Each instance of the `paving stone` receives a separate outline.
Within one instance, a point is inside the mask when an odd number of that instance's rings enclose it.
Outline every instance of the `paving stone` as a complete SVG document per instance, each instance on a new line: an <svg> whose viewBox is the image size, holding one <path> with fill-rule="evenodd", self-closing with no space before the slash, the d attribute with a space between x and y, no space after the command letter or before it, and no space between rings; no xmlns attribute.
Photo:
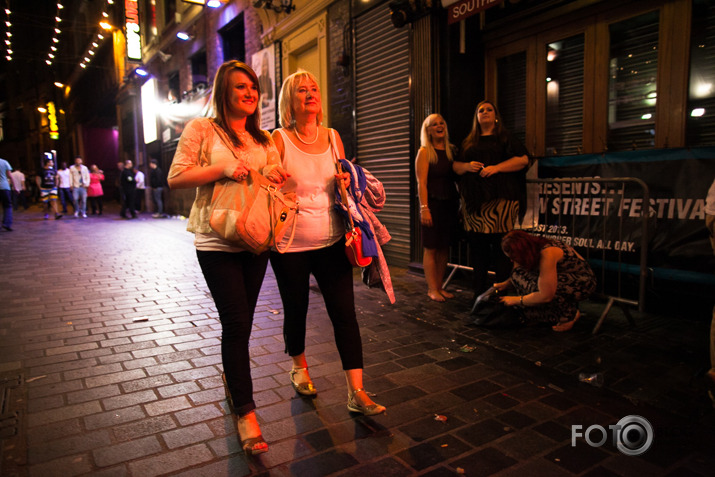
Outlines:
<svg viewBox="0 0 715 477"><path fill-rule="evenodd" d="M47 410L28 414L28 427L34 427L85 416L89 416L96 413L101 412L102 408L96 400L90 402L65 406L58 409Z"/></svg>
<svg viewBox="0 0 715 477"><path fill-rule="evenodd" d="M289 468L292 475L300 475L325 476L343 469L354 466L358 463L353 457L345 453L334 450L330 450L306 459L290 463Z"/></svg>
<svg viewBox="0 0 715 477"><path fill-rule="evenodd" d="M507 456L493 448L487 447L468 456L452 462L449 466L455 469L460 468L464 469L465 475L486 476L494 474L515 464L517 461Z"/></svg>
<svg viewBox="0 0 715 477"><path fill-rule="evenodd" d="M157 439L153 435L148 437L141 438L128 442L114 444L108 447L97 449L92 452L93 457L96 464L101 467L105 467L119 463L134 460L138 458L158 453L162 450L161 446Z"/></svg>
<svg viewBox="0 0 715 477"><path fill-rule="evenodd" d="M65 436L61 439L43 442L41 445L37 446L37 451L30 455L27 462L31 465L52 460L70 455L88 451L111 444L111 440L109 434L105 431L96 431L94 432L87 432L80 435L71 436Z"/></svg>
<svg viewBox="0 0 715 477"><path fill-rule="evenodd" d="M119 442L133 440L138 438L161 433L178 427L169 414L145 419L127 424L115 426L111 430L114 439Z"/></svg>
<svg viewBox="0 0 715 477"><path fill-rule="evenodd" d="M214 435L210 428L204 423L199 423L191 426L185 426L162 433L161 435L168 448L171 449L210 440L214 437Z"/></svg>
<svg viewBox="0 0 715 477"><path fill-rule="evenodd" d="M146 375L143 369L125 371L86 378L85 383L88 388L96 387L136 380L146 377Z"/></svg>
<svg viewBox="0 0 715 477"><path fill-rule="evenodd" d="M433 466L444 462L452 458L471 450L471 447L453 436L448 434L409 448L395 455L415 470L420 471Z"/></svg>
<svg viewBox="0 0 715 477"><path fill-rule="evenodd" d="M144 418L147 416L140 406L133 406L127 408L86 416L83 420L86 428L90 430L106 427L110 427Z"/></svg>
<svg viewBox="0 0 715 477"><path fill-rule="evenodd" d="M150 403L159 399L153 389L145 390L136 392L107 398L102 400L102 405L106 410L110 410L127 407L140 404Z"/></svg>
<svg viewBox="0 0 715 477"><path fill-rule="evenodd" d="M86 474L92 470L92 462L88 454L83 453L60 458L39 464L29 466L29 477L67 477Z"/></svg>
<svg viewBox="0 0 715 477"><path fill-rule="evenodd" d="M128 464L131 474L144 477L148 477L161 475L173 472L189 466L196 466L203 463L208 462L212 459L212 455L207 446L200 444L193 446L159 454L153 457L138 460Z"/></svg>
<svg viewBox="0 0 715 477"><path fill-rule="evenodd" d="M495 392L499 391L504 388L493 382L486 380L479 380L481 381L474 382L450 391L457 396L467 401L482 397Z"/></svg>
<svg viewBox="0 0 715 477"><path fill-rule="evenodd" d="M574 473L580 473L604 461L610 455L599 448L594 448L584 442L579 442L576 447L572 447L570 443L545 455L544 458L553 462L567 470Z"/></svg>

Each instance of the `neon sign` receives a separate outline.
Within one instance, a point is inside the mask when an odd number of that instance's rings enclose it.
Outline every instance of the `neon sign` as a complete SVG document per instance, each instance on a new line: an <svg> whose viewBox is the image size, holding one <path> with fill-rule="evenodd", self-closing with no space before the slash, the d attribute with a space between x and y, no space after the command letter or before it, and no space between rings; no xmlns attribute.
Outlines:
<svg viewBox="0 0 715 477"><path fill-rule="evenodd" d="M131 60L136 60L141 61L142 56L138 4L137 0L125 0L125 21L126 29L127 57Z"/></svg>
<svg viewBox="0 0 715 477"><path fill-rule="evenodd" d="M51 139L59 139L59 131L58 126L55 106L53 102L47 102L47 114L49 125L49 134Z"/></svg>

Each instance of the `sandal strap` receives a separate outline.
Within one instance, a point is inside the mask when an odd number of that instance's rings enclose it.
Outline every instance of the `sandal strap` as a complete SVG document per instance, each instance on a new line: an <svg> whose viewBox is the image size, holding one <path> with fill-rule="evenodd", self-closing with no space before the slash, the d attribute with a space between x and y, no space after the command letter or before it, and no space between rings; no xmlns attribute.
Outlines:
<svg viewBox="0 0 715 477"><path fill-rule="evenodd" d="M363 388L359 388L354 390L349 394L350 399L354 399L354 396L358 393L362 391L366 392L367 395L367 391Z"/></svg>

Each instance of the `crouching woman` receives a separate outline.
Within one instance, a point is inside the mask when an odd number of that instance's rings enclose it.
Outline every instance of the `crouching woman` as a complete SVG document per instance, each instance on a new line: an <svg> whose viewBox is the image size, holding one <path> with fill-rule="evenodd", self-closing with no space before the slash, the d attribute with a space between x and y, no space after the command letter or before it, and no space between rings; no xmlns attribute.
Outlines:
<svg viewBox="0 0 715 477"><path fill-rule="evenodd" d="M571 247L557 240L552 240L532 235L522 230L512 230L503 237L501 245L506 256L513 261L513 268L509 280L494 284L501 295L511 289L516 292L517 296L503 296L500 301L508 306L520 306L523 310L524 321L528 323L547 322L551 324L554 331L569 331L580 317L578 302L584 300L596 289L596 278L589 264Z"/></svg>

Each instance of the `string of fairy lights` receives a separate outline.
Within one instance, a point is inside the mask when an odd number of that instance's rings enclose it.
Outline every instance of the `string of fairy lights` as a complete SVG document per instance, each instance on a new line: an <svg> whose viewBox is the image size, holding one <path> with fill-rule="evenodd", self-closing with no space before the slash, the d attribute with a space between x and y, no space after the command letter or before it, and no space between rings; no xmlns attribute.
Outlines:
<svg viewBox="0 0 715 477"><path fill-rule="evenodd" d="M109 22L109 10L114 3L114 0L107 0L101 14L102 18L99 24L100 29L91 41L90 45L86 51L82 56L82 60L80 61L79 66L84 69L91 63L95 54L101 43L106 38L102 31L111 31L114 27Z"/></svg>
<svg viewBox="0 0 715 477"><path fill-rule="evenodd" d="M109 21L109 11L116 1L112 0L106 0L102 9L100 22L96 32L90 40L87 48L80 56L79 66L84 69L91 63L106 34L105 31L110 31L115 28ZM65 5L61 2L57 2L52 31L52 36L45 60L46 65L51 67L57 60L58 50L61 40L63 16ZM13 61L15 52L13 48L13 13L10 0L4 0L5 27L5 57L7 61Z"/></svg>
<svg viewBox="0 0 715 477"><path fill-rule="evenodd" d="M44 62L50 67L53 63L56 55L57 49L57 44L60 42L59 37L61 33L60 25L62 21L61 13L64 8L63 3L57 3L56 8L57 8L55 18L54 17L55 22L53 34L50 46L50 50L48 54L48 58Z"/></svg>
<svg viewBox="0 0 715 477"><path fill-rule="evenodd" d="M12 61L13 57L12 40L12 34L11 29L12 25L11 18L11 11L10 7L9 0L6 0L4 10L5 14L6 36L5 41L6 57L7 61Z"/></svg>

